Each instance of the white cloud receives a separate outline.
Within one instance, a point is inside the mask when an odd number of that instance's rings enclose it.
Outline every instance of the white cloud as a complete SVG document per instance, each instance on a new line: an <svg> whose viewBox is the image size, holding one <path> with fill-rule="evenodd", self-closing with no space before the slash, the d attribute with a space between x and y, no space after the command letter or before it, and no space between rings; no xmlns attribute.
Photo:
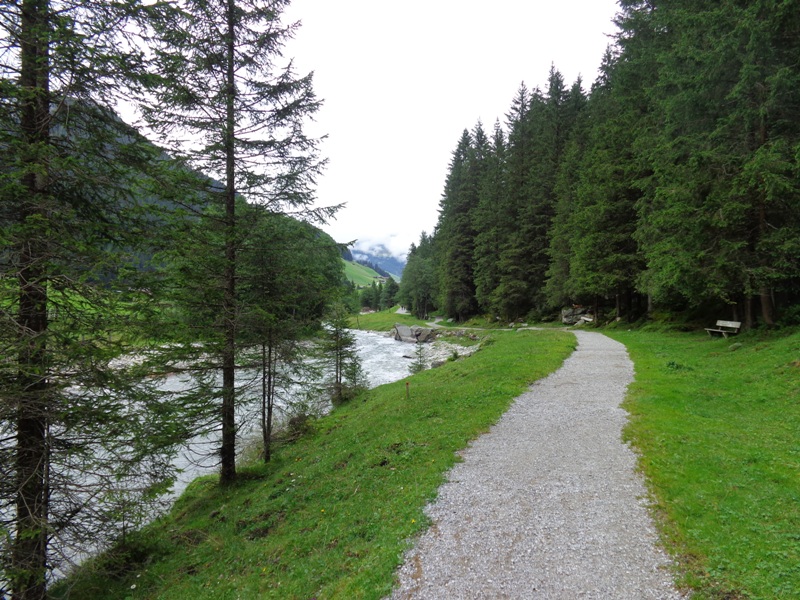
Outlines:
<svg viewBox="0 0 800 600"><path fill-rule="evenodd" d="M319 180L318 194L320 204L348 203L336 220L324 228L339 242L359 239L359 246L382 242L396 255L404 255L411 243L417 241L422 230L431 232L437 220L439 201L451 155L463 128L471 129L479 119L489 131L498 117L502 123L520 84L544 87L551 64L555 64L570 85L581 74L586 88L591 85L614 27L611 20L616 11L616 0L562 0L558 2L503 0L408 0L400 4L367 0L294 0L286 16L304 22L295 39L284 52L295 59L299 72L315 71L315 91L325 102L311 131L329 135L322 152L331 160L327 172Z"/></svg>

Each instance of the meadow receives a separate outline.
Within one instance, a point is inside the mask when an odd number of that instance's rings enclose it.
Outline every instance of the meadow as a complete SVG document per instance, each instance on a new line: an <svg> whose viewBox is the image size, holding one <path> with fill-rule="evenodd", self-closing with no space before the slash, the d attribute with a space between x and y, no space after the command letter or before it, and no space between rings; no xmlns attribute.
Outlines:
<svg viewBox="0 0 800 600"><path fill-rule="evenodd" d="M680 564L679 583L694 590L696 599L795 599L800 597L800 334L777 331L746 333L733 338L711 338L704 333L677 333L608 331L610 336L625 344L635 364L636 377L624 406L632 415L624 434L640 454L640 465L647 479L664 543Z"/></svg>

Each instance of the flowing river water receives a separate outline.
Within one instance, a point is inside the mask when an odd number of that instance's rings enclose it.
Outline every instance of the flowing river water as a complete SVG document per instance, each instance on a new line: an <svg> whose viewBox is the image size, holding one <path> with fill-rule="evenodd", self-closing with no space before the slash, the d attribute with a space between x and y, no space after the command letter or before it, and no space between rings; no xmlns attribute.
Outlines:
<svg viewBox="0 0 800 600"><path fill-rule="evenodd" d="M414 345L397 341L393 337L380 333L358 330L349 330L356 340L356 348L369 387L372 388L402 379L410 374L411 361L407 357L413 355ZM182 493L191 481L199 476L217 472L218 466L213 451L218 444L218 439L208 436L197 436L176 458L174 464L181 470L172 489L171 496L176 497ZM178 390L182 384L178 377L168 379L166 386ZM255 429L251 429L251 435L255 435ZM242 437L246 438L249 434L245 433Z"/></svg>
<svg viewBox="0 0 800 600"><path fill-rule="evenodd" d="M411 359L406 358L414 353L414 347L410 344L397 341L385 334L358 330L350 330L356 341L356 348L368 384L370 388L402 379L410 374ZM215 473L218 469L215 451L219 444L219 439L217 435L195 437L175 458L173 463L180 471L167 500L174 500L183 492L191 481L200 476ZM100 544L81 547L63 555L68 564L78 564L96 552L104 544ZM178 391L191 384L181 380L180 376L171 376L164 382L164 389ZM249 430L240 431L238 446L250 435L254 435L257 427L250 427ZM0 600L6 600L5 580L0 572ZM58 567L53 574L54 579L62 578L64 571Z"/></svg>

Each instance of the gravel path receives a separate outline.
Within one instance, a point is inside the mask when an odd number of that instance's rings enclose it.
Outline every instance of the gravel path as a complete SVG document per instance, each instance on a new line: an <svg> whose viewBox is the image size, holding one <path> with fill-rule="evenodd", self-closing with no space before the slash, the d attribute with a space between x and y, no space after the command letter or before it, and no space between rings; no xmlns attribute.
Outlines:
<svg viewBox="0 0 800 600"><path fill-rule="evenodd" d="M635 470L635 455L620 439L627 415L619 406L634 373L624 346L598 333L577 332L579 347L557 372L534 385L518 399L495 426L463 452L464 461L456 465L439 491L438 500L427 509L433 525L416 543L399 572L400 584L391 599L593 599L668 600L684 598L672 587L668 558L656 545L656 534L643 499L647 492Z"/></svg>

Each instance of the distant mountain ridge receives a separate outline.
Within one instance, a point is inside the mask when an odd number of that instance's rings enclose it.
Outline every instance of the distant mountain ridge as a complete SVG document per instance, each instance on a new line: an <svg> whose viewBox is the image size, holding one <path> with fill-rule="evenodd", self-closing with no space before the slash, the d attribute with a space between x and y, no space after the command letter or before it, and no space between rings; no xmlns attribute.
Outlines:
<svg viewBox="0 0 800 600"><path fill-rule="evenodd" d="M399 277L401 276L405 266L405 260L392 255L390 251L382 244L372 246L367 250L360 248L355 248L350 251L354 261L364 264L373 268L378 267L376 270L382 270L392 275Z"/></svg>

